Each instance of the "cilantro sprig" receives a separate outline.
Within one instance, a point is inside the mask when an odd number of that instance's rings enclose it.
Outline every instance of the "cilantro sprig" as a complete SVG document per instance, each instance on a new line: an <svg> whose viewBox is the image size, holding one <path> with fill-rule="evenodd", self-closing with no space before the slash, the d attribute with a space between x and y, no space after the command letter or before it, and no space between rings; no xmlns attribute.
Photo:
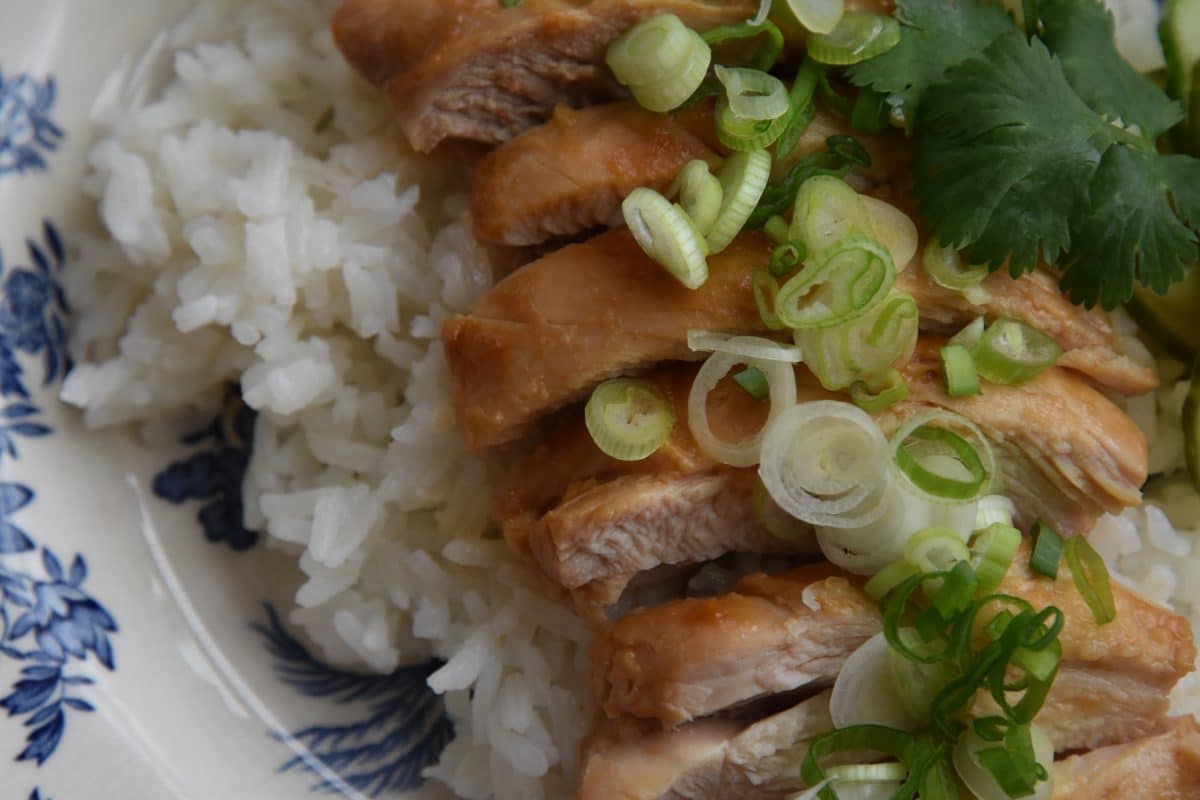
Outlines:
<svg viewBox="0 0 1200 800"><path fill-rule="evenodd" d="M1188 156L1159 154L1155 140L1182 119L1180 108L1121 58L1113 42L1113 18L1096 0L1040 0L1037 36L1027 37L985 0L901 0L897 12L905 28L895 49L853 69L851 80L891 94L889 99L903 111L915 138L914 187L923 215L943 242L967 249L972 261L1017 275L1035 268L1040 260L1061 267L1061 284L1075 302L1112 308L1131 297L1136 282L1162 293L1200 257L1200 161Z"/></svg>

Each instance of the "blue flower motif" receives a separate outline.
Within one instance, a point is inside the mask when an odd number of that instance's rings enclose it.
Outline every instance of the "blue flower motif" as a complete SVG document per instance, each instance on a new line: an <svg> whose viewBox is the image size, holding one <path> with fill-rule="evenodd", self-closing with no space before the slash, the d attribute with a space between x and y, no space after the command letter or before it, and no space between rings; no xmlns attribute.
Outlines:
<svg viewBox="0 0 1200 800"><path fill-rule="evenodd" d="M214 543L224 541L235 550L248 550L257 542L258 534L246 528L243 521L242 483L250 460L255 420L255 412L242 402L235 389L228 396L222 412L207 428L182 439L188 445L206 445L205 449L185 459L172 463L155 477L152 488L158 497L176 505L193 500L206 501L196 514L207 539Z"/></svg>
<svg viewBox="0 0 1200 800"><path fill-rule="evenodd" d="M30 170L45 170L48 166L46 156L55 150L64 137L64 132L49 117L56 98L56 84L52 76L40 81L28 74L22 73L8 79L0 71L0 176L10 172L23 173Z"/></svg>
<svg viewBox="0 0 1200 800"><path fill-rule="evenodd" d="M264 604L269 622L252 626L263 637L276 662L276 671L280 678L306 697L319 697L358 712L353 722L310 726L289 734L277 734L278 738L290 743L297 754L281 766L280 771L300 770L317 777L314 790L349 793L348 788L375 797L384 792L408 792L423 784L422 770L435 763L455 732L440 697L427 686L427 677L443 664L438 660L399 668L388 675L367 675L332 667L317 659L283 627L273 606Z"/></svg>

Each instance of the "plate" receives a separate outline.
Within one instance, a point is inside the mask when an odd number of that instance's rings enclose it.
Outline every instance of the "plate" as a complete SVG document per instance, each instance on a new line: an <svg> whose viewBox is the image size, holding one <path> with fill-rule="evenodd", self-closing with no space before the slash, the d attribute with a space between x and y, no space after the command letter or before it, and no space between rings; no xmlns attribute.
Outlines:
<svg viewBox="0 0 1200 800"><path fill-rule="evenodd" d="M88 114L109 72L143 52L190 5L183 0L52 0L43 4L0 0L0 283L0 709L1 797L27 800L226 798L296 798L319 792L358 797L435 795L419 776L452 735L440 701L424 684L432 663L402 668L389 675L366 675L323 663L282 617L300 579L291 561L269 550L240 524L240 478L247 462L253 416L233 400L218 418L189 431L159 432L152 446L130 431L91 434L56 395L69 364L69 313L58 282L77 236L95 228L94 212L79 188L92 135Z"/></svg>

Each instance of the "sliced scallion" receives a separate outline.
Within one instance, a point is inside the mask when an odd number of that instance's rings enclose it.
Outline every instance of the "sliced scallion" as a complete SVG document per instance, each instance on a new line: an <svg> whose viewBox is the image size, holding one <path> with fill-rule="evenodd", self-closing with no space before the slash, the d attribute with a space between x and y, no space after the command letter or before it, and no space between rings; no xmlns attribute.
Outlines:
<svg viewBox="0 0 1200 800"><path fill-rule="evenodd" d="M906 580L919 573L919 569L906 559L901 559L892 563L872 576L864 586L865 593L878 603L883 601L891 591L895 589Z"/></svg>
<svg viewBox="0 0 1200 800"><path fill-rule="evenodd" d="M765 72L771 69L782 52L785 43L783 34L777 25L767 19L757 22L753 19L709 29L702 34L704 41L711 46L727 41L764 36L762 43L746 66L751 69Z"/></svg>
<svg viewBox="0 0 1200 800"><path fill-rule="evenodd" d="M983 492L989 479L989 471L977 447L950 429L929 425L921 425L909 430L902 429L903 437L898 434L894 441L894 460L901 474L916 488L926 494L943 500L962 501L973 499Z"/></svg>
<svg viewBox="0 0 1200 800"><path fill-rule="evenodd" d="M910 537L905 545L905 559L920 571L927 572L950 570L959 562L966 562L970 557L970 552L957 532L949 529L936 527L923 529Z"/></svg>
<svg viewBox="0 0 1200 800"><path fill-rule="evenodd" d="M993 592L1001 583L1013 561L1020 545L1021 535L1019 530L1007 524L996 523L987 527L976 538L971 547L971 563L980 582L980 591L986 594Z"/></svg>
<svg viewBox="0 0 1200 800"><path fill-rule="evenodd" d="M718 175L723 191L721 210L716 221L706 237L710 253L719 253L729 245L745 225L763 193L770 175L771 156L763 150L733 153L725 162Z"/></svg>
<svg viewBox="0 0 1200 800"><path fill-rule="evenodd" d="M815 116L816 107L814 101L814 95L820 79L824 72L824 67L811 59L805 58L798 70L789 92L789 111L787 127L776 142L776 157L780 159L787 158L795 149L804 133Z"/></svg>
<svg viewBox="0 0 1200 800"><path fill-rule="evenodd" d="M806 41L807 51L814 60L831 65L849 65L882 55L900 42L900 24L894 17L863 11L847 11L829 33L811 35Z"/></svg>
<svg viewBox="0 0 1200 800"><path fill-rule="evenodd" d="M776 215L768 219L763 229L767 236L777 245L788 243L788 233L789 223L782 216Z"/></svg>
<svg viewBox="0 0 1200 800"><path fill-rule="evenodd" d="M980 394L982 390L976 368L969 350L961 345L949 345L939 349L939 357L947 394L952 397L959 397Z"/></svg>
<svg viewBox="0 0 1200 800"><path fill-rule="evenodd" d="M685 102L701 84L711 63L711 49L700 35L686 26L676 15L667 14L652 17L636 24L614 41L607 50L606 61L619 82L628 87L641 105L651 111L660 112L670 111Z"/></svg>
<svg viewBox="0 0 1200 800"><path fill-rule="evenodd" d="M802 242L791 241L780 244L773 250L768 269L772 276L778 278L783 278L796 269L807 256L807 251Z"/></svg>
<svg viewBox="0 0 1200 800"><path fill-rule="evenodd" d="M687 332L687 344L691 351L721 353L769 362L778 362L788 364L797 364L803 362L802 352L798 347L755 336L737 336L694 329Z"/></svg>
<svg viewBox="0 0 1200 800"><path fill-rule="evenodd" d="M715 69L716 76L725 88L730 110L738 119L759 121L776 119L785 115L789 109L789 101L787 89L781 81L768 73L752 69L726 67L719 65Z"/></svg>
<svg viewBox="0 0 1200 800"><path fill-rule="evenodd" d="M1015 504L1006 496L998 494L992 494L980 498L978 503L974 528L977 531L986 529L995 524L1002 524L1009 527L1013 526L1013 521L1016 511Z"/></svg>
<svg viewBox="0 0 1200 800"><path fill-rule="evenodd" d="M754 399L758 401L766 400L769 395L769 385L765 375L761 370L754 366L750 366L733 376L734 381L749 395Z"/></svg>
<svg viewBox="0 0 1200 800"><path fill-rule="evenodd" d="M1075 585L1091 611L1096 624L1103 625L1112 621L1116 615L1116 609L1107 568L1103 560L1085 537L1077 535L1069 538L1064 546L1064 556Z"/></svg>
<svg viewBox="0 0 1200 800"><path fill-rule="evenodd" d="M786 115L764 120L751 119L739 117L734 113L727 97L720 97L715 106L714 115L717 137L728 149L736 151L751 151L767 148L776 141L783 132L787 124Z"/></svg>
<svg viewBox="0 0 1200 800"><path fill-rule="evenodd" d="M1018 385L1031 380L1056 363L1063 351L1057 342L1041 331L1023 322L1002 316L991 324L983 333L978 344L971 350L977 370L982 377L994 383L1010 385Z"/></svg>
<svg viewBox="0 0 1200 800"><path fill-rule="evenodd" d="M901 781L907 776L908 768L904 764L897 762L886 762L882 763L837 765L829 768L826 773L836 782L866 782Z"/></svg>
<svg viewBox="0 0 1200 800"><path fill-rule="evenodd" d="M889 369L882 377L868 380L857 380L849 386L850 397L855 404L869 413L876 414L906 399L910 389L897 369Z"/></svg>
<svg viewBox="0 0 1200 800"><path fill-rule="evenodd" d="M795 341L806 354L806 361L825 389L839 391L860 382L864 384L857 391L860 396L854 401L861 405L866 402L877 408L867 409L873 412L907 397L907 388L899 374L891 375L894 365L906 359L915 347L918 335L919 311L911 295L897 292L887 296L879 305L857 318L831 326L798 330L794 334ZM781 314L781 320L786 323L790 321Z"/></svg>
<svg viewBox="0 0 1200 800"><path fill-rule="evenodd" d="M594 442L606 454L618 460L633 461L644 459L653 453L666 441L675 423L674 407L661 391L647 382L633 379L620 378L606 381L595 388L585 408L585 422Z"/></svg>
<svg viewBox="0 0 1200 800"><path fill-rule="evenodd" d="M678 204L673 204L660 194L650 189L642 187L636 189L627 196L622 205L624 219L635 240L645 253L689 289L696 289L707 280L708 270L706 258L707 246L704 238L694 226L690 218Z"/></svg>
<svg viewBox="0 0 1200 800"><path fill-rule="evenodd" d="M676 179L679 201L680 206L692 221L696 229L703 235L710 230L720 212L723 194L720 182L710 171L707 163L701 160L692 160L682 169Z"/></svg>
<svg viewBox="0 0 1200 800"><path fill-rule="evenodd" d="M814 33L827 33L833 30L844 14L844 0L786 0L785 5L797 22L808 31Z"/></svg>
<svg viewBox="0 0 1200 800"><path fill-rule="evenodd" d="M979 286L986 278L989 272L986 266L966 266L956 248L940 244L936 239L931 239L926 245L922 254L922 265L925 271L934 282L943 287L954 291L963 292Z"/></svg>
<svg viewBox="0 0 1200 800"><path fill-rule="evenodd" d="M1056 578L1063 550L1064 544L1062 537L1050 526L1040 520L1035 523L1032 533L1034 540L1034 545L1030 560L1030 567L1031 571L1049 578Z"/></svg>
<svg viewBox="0 0 1200 800"><path fill-rule="evenodd" d="M835 135L826 139L826 150L810 154L798 160L789 170L783 180L768 187L764 192L758 206L747 223L751 227L761 227L773 215L784 214L793 203L801 186L815 176L823 175L841 178L854 166L869 167L871 163L870 155L862 145L851 136Z"/></svg>
<svg viewBox="0 0 1200 800"><path fill-rule="evenodd" d="M969 350L973 350L980 340L985 329L985 321L982 316L975 318L972 322L965 326L948 340L948 344L953 345L961 345Z"/></svg>
<svg viewBox="0 0 1200 800"><path fill-rule="evenodd" d="M853 234L874 237L874 227L870 213L856 191L842 180L831 176L819 175L804 182L797 193L789 235L789 239L803 242L812 256L817 257L843 242Z"/></svg>
<svg viewBox="0 0 1200 800"><path fill-rule="evenodd" d="M785 324L796 330L827 327L855 319L865 314L882 302L894 282L895 272L890 253L874 239L864 235L849 235L837 245L823 250L799 272L783 285L777 298L777 313ZM805 241L812 256L814 249L812 245Z"/></svg>
<svg viewBox="0 0 1200 800"><path fill-rule="evenodd" d="M768 269L761 268L753 271L752 276L752 287L758 312L763 323L769 330L782 330L787 328L775 312L776 299L779 291L779 285L777 281L770 273Z"/></svg>

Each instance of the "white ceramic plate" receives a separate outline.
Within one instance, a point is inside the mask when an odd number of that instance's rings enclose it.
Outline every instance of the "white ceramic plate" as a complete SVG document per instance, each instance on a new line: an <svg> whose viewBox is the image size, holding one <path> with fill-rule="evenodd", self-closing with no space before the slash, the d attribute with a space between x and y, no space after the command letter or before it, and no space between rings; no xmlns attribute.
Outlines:
<svg viewBox="0 0 1200 800"><path fill-rule="evenodd" d="M75 234L96 224L79 186L90 141L89 111L108 71L143 52L156 34L181 16L188 0L0 0L0 710L0 798L52 800L218 798L295 798L333 794L398 797L420 785L419 775L452 734L439 701L423 683L430 666L402 669L389 676L363 676L323 665L277 616L296 586L294 569L240 528L240 480L251 417L235 407L203 431L179 431L179 440L150 448L128 433L90 434L56 396L66 368L67 314L55 282Z"/></svg>

